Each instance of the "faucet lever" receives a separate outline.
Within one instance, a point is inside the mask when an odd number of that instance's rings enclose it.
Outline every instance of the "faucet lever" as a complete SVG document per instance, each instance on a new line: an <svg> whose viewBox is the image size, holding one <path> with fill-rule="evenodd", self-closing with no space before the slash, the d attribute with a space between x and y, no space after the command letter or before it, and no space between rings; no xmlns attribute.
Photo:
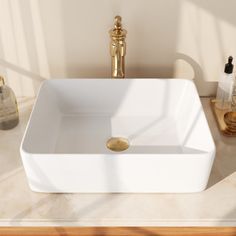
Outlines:
<svg viewBox="0 0 236 236"><path fill-rule="evenodd" d="M115 29L120 30L122 29L122 22L121 24L122 18L119 16L115 16L115 25L114 23Z"/></svg>

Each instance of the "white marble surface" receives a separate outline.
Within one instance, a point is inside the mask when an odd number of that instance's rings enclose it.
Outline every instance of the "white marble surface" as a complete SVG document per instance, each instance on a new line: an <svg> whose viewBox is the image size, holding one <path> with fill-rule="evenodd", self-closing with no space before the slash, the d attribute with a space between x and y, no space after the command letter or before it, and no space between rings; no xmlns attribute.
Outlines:
<svg viewBox="0 0 236 236"><path fill-rule="evenodd" d="M20 99L20 123L15 129L8 131L0 131L0 225L21 226L61 225L74 226L214 226L218 225L223 226L236 226L236 138L228 138L220 135L211 111L208 98L201 98L217 148L217 153L207 189L203 192L190 194L44 194L31 192L27 184L27 182L20 158L19 147L22 136L31 111L33 99Z"/></svg>

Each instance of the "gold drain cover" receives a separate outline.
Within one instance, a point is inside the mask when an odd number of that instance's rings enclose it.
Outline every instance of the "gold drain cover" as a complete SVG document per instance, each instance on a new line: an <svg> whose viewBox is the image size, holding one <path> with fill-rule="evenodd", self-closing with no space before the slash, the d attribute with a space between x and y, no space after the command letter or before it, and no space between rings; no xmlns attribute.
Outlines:
<svg viewBox="0 0 236 236"><path fill-rule="evenodd" d="M128 139L121 137L113 137L109 139L106 144L107 148L111 150L116 152L120 152L125 150L129 148L129 143Z"/></svg>

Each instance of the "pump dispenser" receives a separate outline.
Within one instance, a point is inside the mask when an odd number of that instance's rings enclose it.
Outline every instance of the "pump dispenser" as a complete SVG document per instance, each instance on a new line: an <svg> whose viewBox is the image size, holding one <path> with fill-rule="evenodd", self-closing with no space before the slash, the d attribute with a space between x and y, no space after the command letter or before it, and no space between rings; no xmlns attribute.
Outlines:
<svg viewBox="0 0 236 236"><path fill-rule="evenodd" d="M224 72L219 81L218 86L216 100L215 106L219 109L224 110L230 109L231 104L231 100L234 83L233 70L234 65L232 64L233 58L234 57L230 56L228 58L228 62L225 66Z"/></svg>
<svg viewBox="0 0 236 236"><path fill-rule="evenodd" d="M0 76L0 128L1 130L5 130L13 128L17 125L19 121L19 117L17 104L15 95L12 89L6 85L5 86L4 78Z"/></svg>
<svg viewBox="0 0 236 236"><path fill-rule="evenodd" d="M230 56L228 58L228 62L229 63L225 64L225 68L224 72L227 74L232 74L233 72L234 65L232 64L233 58L234 57Z"/></svg>

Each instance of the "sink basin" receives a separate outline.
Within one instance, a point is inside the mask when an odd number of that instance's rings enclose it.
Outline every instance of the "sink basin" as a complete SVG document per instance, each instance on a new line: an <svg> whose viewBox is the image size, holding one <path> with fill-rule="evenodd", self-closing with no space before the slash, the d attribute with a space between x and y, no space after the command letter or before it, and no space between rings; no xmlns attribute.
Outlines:
<svg viewBox="0 0 236 236"><path fill-rule="evenodd" d="M21 156L30 187L33 191L42 192L156 192L196 192L204 190L207 184L215 154L215 147L196 88L192 81L181 79L59 79L45 81L42 85L35 104L21 145ZM111 138L113 141L112 145L120 144L119 140L126 140L126 147L122 150L110 150L107 143Z"/></svg>

